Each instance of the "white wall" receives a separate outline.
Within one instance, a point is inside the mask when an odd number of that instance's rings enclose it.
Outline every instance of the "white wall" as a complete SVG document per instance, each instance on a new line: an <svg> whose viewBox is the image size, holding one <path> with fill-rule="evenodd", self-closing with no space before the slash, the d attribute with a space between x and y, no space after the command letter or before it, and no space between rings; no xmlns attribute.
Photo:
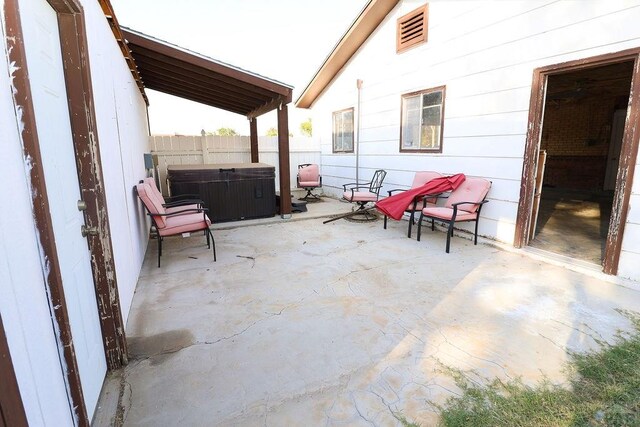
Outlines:
<svg viewBox="0 0 640 427"><path fill-rule="evenodd" d="M483 208L480 234L508 243L513 243L519 197L532 77L535 68L640 46L640 1L569 1L429 2L429 42L400 54L395 53L396 19L426 2L412 0L401 2L388 16L313 106L314 135L321 140L324 191L339 194L340 184L355 179L355 158L354 154L331 154L331 112L357 106L356 79L364 80L361 96L360 179L368 179L376 168L388 170L385 188L409 186L415 170L432 170L486 177L493 182L488 204ZM401 94L446 85L443 152L439 154L399 153L400 116ZM635 183L620 265L620 275L640 280L640 270L631 268L640 264L640 177Z"/></svg>
<svg viewBox="0 0 640 427"><path fill-rule="evenodd" d="M4 15L0 31L3 40L0 63L0 139L0 157L4 161L0 171L0 270L0 311L29 425L72 425L63 373L58 355L58 338L54 332L45 279L46 272L33 215L30 196L32 189L30 184L28 163L25 159L20 136L21 122L16 119L11 92L11 86L4 33Z"/></svg>
<svg viewBox="0 0 640 427"><path fill-rule="evenodd" d="M107 202L122 315L126 324L135 288L148 241L148 227L143 210L133 191L134 185L145 176L143 153L149 152L146 106L97 1L85 0L83 4L85 13L89 52L98 134Z"/></svg>

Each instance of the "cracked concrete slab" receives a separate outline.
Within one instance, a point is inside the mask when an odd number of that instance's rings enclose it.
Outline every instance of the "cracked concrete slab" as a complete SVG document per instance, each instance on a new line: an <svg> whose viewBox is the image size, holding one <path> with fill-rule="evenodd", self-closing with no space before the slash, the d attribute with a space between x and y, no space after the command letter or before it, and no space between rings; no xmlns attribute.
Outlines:
<svg viewBox="0 0 640 427"><path fill-rule="evenodd" d="M428 426L438 421L430 402L442 403L458 391L442 366L456 367L481 376L520 377L532 383L544 375L562 384L567 352L596 348L596 339L612 340L617 331L631 326L615 309L637 309L640 305L640 286L616 284L537 260L520 252L503 250L455 236L450 254L444 254L444 233L425 229L421 243L406 237L406 222L392 222L386 231L381 222L353 223L342 220L324 226L319 219L214 230L219 259L215 264L201 237L167 239L160 269L155 267L155 245L151 242L127 325L131 362L115 380L127 385L121 402L123 425L356 426L400 426L399 416Z"/></svg>

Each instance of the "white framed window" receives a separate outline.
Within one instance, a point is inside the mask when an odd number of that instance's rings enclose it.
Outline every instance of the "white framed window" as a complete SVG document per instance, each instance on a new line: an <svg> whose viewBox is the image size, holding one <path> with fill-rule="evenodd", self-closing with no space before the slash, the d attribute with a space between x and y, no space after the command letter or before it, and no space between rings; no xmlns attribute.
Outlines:
<svg viewBox="0 0 640 427"><path fill-rule="evenodd" d="M442 152L442 136L444 112L445 87L443 86L402 95L401 118L400 152Z"/></svg>
<svg viewBox="0 0 640 427"><path fill-rule="evenodd" d="M333 131L333 135L332 139L333 143L333 153L352 153L354 150L354 108L348 108L348 109L337 111L332 113Z"/></svg>

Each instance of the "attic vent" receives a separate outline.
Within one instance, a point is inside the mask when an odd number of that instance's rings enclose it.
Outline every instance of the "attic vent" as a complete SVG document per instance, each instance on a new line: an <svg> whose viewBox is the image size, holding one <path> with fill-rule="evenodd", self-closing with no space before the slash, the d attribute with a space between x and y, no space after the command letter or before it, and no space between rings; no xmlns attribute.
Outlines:
<svg viewBox="0 0 640 427"><path fill-rule="evenodd" d="M420 7L398 19L397 24L397 38L396 51L399 53L409 48L427 41L428 25L428 4Z"/></svg>

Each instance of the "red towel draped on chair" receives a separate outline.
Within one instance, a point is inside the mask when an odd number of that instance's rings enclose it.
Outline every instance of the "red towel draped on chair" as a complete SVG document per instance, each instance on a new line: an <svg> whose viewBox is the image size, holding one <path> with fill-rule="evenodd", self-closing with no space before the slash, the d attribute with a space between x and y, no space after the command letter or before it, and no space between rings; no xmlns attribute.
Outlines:
<svg viewBox="0 0 640 427"><path fill-rule="evenodd" d="M409 203L413 201L415 197L419 197L427 195L437 194L454 190L465 181L466 176L462 173L449 176L434 178L422 186L414 188L408 190L376 202L375 207L383 214L396 220L401 219Z"/></svg>

